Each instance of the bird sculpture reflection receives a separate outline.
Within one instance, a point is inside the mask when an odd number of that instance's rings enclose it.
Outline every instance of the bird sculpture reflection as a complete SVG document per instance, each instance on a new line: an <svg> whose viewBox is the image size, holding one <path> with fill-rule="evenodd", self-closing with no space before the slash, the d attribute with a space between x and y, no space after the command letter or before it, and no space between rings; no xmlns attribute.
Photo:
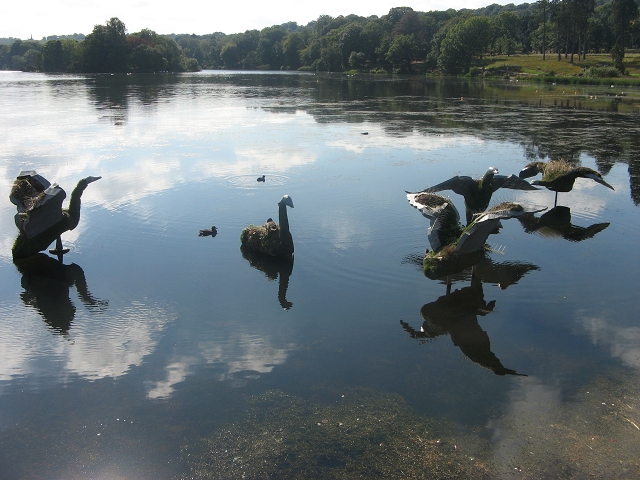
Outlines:
<svg viewBox="0 0 640 480"><path fill-rule="evenodd" d="M406 322L399 320L403 328L411 337L423 343L442 335L449 335L454 344L473 362L492 371L497 375L513 375L526 376L504 366L492 351L488 333L484 331L478 322L478 316L484 316L490 314L495 308L495 300L487 302L484 298L481 278L473 277L471 281L471 285L447 294L430 303L424 305L421 309L420 313L424 321L420 329L416 330Z"/></svg>
<svg viewBox="0 0 640 480"><path fill-rule="evenodd" d="M528 182L514 175L505 176L503 175L498 175L498 169L494 167L490 167L481 179L474 179L468 176L456 176L441 183L423 190L422 193L431 193L446 190L450 190L464 197L466 212L466 216L467 224L471 223L474 214L485 211L489 205L493 193L500 188L504 188L520 190L538 190Z"/></svg>
<svg viewBox="0 0 640 480"><path fill-rule="evenodd" d="M534 233L544 237L549 237L551 238L560 237L573 242L579 242L591 238L608 227L611 224L607 222L593 224L587 227L583 227L578 225L574 225L571 220L571 211L569 207L563 206L556 206L539 217L532 216L522 217L518 218L526 233Z"/></svg>
<svg viewBox="0 0 640 480"><path fill-rule="evenodd" d="M532 177L542 172L542 179L531 182L532 185L541 185L556 193L554 204L554 208L557 204L557 196L558 192L570 192L572 189L577 178L584 178L591 179L613 190L612 186L602 179L602 175L598 172L587 167L579 166L575 166L564 160L553 160L547 163L543 162L533 162L524 167L518 175L522 179Z"/></svg>
<svg viewBox="0 0 640 480"><path fill-rule="evenodd" d="M534 207L528 208L516 203L504 202L481 213L474 215L470 224L465 227L460 224L458 212L450 199L437 194L423 192L415 194L407 194L407 198L412 206L420 210L422 214L430 220L430 226L428 230L428 239L433 251L425 251L425 256L423 262L423 269L426 276L435 279L444 277L461 271L479 262L484 254L485 243L489 235L501 226L501 219L513 218L546 210L546 207Z"/></svg>
<svg viewBox="0 0 640 480"><path fill-rule="evenodd" d="M242 230L240 238L242 246L261 253L272 256L291 256L294 252L294 243L289 228L289 223L287 213L287 206L293 208L294 206L292 200L288 195L284 195L278 204L279 208L279 225L270 218L269 218L265 224L260 226L251 225Z"/></svg>

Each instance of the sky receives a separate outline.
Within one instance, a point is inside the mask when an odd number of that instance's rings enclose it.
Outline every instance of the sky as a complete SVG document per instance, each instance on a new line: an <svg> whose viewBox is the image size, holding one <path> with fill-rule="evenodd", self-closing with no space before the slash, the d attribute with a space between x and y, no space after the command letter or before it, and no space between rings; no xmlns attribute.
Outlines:
<svg viewBox="0 0 640 480"><path fill-rule="evenodd" d="M38 40L46 36L78 33L89 34L97 24L104 24L113 16L123 21L129 33L137 32L145 28L153 30L160 34L181 33L193 33L200 35L218 32L229 34L276 25L292 21L305 25L323 15L336 16L354 14L367 17L372 15L383 16L393 7L409 6L418 11L425 11L469 8L474 9L493 4L523 3L523 0L332 0L314 2L299 0L247 0L240 2L213 0L184 0L180 1L158 0L33 0L26 3L6 0L0 4L0 37L31 38Z"/></svg>

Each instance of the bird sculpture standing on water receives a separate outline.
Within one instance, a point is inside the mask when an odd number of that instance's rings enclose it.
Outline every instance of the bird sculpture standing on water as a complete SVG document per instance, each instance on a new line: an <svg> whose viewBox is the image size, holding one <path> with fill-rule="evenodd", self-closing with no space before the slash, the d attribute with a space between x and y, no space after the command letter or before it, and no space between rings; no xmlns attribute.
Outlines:
<svg viewBox="0 0 640 480"><path fill-rule="evenodd" d="M493 193L500 188L506 188L520 190L538 190L528 182L514 175L505 176L503 175L498 175L498 169L494 167L490 167L481 179L474 179L468 176L456 176L446 181L417 193L431 193L446 190L451 190L464 197L466 212L466 216L467 224L471 223L474 214L482 212L486 210L491 200Z"/></svg>
<svg viewBox="0 0 640 480"><path fill-rule="evenodd" d="M294 252L294 243L289 228L289 224L286 207L294 208L292 200L288 195L284 195L278 204L279 208L279 225L270 218L269 218L265 224L260 226L251 225L242 230L240 238L242 246L261 253L275 257L282 256L291 256Z"/></svg>
<svg viewBox="0 0 640 480"><path fill-rule="evenodd" d="M549 190L556 192L554 206L557 206L557 196L558 192L570 192L572 189L577 178L586 178L591 179L613 190L615 189L602 179L602 175L598 172L587 167L579 166L575 166L564 160L553 160L547 163L543 162L533 162L524 167L519 174L520 179L528 178L536 175L542 172L542 179L531 182L532 185L540 185L545 187Z"/></svg>
<svg viewBox="0 0 640 480"><path fill-rule="evenodd" d="M459 221L459 213L451 201L447 198L437 194L420 192L416 194L407 194L407 198L412 206L420 210L422 214L431 221L427 236L433 251L425 251L425 256L423 262L423 269L426 276L433 279L441 278L461 271L478 263L484 254L485 244L489 235L502 225L500 220L517 217L538 212L546 209L546 207L536 207L528 208L516 203L506 202L500 204L474 216L470 224L463 228Z"/></svg>
<svg viewBox="0 0 640 480"><path fill-rule="evenodd" d="M56 249L49 252L57 254L60 260L68 250L62 249L61 234L76 227L80 219L81 197L88 184L98 180L102 177L87 177L79 181L77 185L72 192L68 208L62 210L62 203L66 196L65 191L56 184L52 184L34 171L22 171L18 176L13 185L10 196L10 201L16 205L18 212L15 217L15 222L20 232L13 245L12 252L14 260L28 257L46 249L52 242L56 241Z"/></svg>

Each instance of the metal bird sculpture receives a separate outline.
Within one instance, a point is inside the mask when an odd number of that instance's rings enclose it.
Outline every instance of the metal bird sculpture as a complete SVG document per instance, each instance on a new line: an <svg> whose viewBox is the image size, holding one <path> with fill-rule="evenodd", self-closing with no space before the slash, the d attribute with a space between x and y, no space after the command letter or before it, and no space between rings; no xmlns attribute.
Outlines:
<svg viewBox="0 0 640 480"><path fill-rule="evenodd" d="M584 178L591 179L613 190L615 189L602 179L602 175L598 172L587 167L579 166L575 166L564 160L553 160L547 163L543 162L533 162L524 167L519 174L520 179L528 178L536 175L542 172L542 179L531 182L531 185L538 185L543 186L556 193L554 204L554 208L557 204L557 196L558 192L570 192L572 189L577 178Z"/></svg>
<svg viewBox="0 0 640 480"><path fill-rule="evenodd" d="M259 226L251 225L242 230L240 238L242 246L261 253L275 257L282 256L291 256L294 252L294 243L289 229L289 225L286 207L294 207L292 200L288 195L284 195L278 204L279 208L279 224L270 219L263 225Z"/></svg>
<svg viewBox="0 0 640 480"><path fill-rule="evenodd" d="M56 248L49 253L57 254L60 261L68 249L63 249L60 234L73 229L78 225L80 219L81 197L87 186L101 178L91 176L80 180L72 192L68 208L62 209L62 203L66 196L66 192L56 184L52 184L34 171L22 171L15 180L10 195L11 202L15 204L18 212L15 217L15 223L19 230L19 234L12 248L13 260L28 257L46 249L52 242L56 241Z"/></svg>
<svg viewBox="0 0 640 480"><path fill-rule="evenodd" d="M485 211L489 205L493 193L500 188L506 188L520 190L538 190L528 182L514 175L505 176L503 175L498 175L498 169L494 167L490 167L481 179L474 179L468 176L456 176L446 181L426 189L421 192L412 192L415 193L431 193L446 190L451 190L456 193L463 196L465 203L467 224L471 223L474 214Z"/></svg>
<svg viewBox="0 0 640 480"><path fill-rule="evenodd" d="M433 279L441 278L461 271L478 263L484 254L486 240L491 233L502 226L500 220L504 219L513 218L546 210L546 207L525 207L516 203L504 202L474 216L471 222L466 228L459 223L459 213L451 201L447 198L436 194L423 192L415 194L407 194L407 198L412 206L420 210L422 214L430 220L430 226L428 230L428 239L433 251L425 251L423 263L423 269L426 276Z"/></svg>

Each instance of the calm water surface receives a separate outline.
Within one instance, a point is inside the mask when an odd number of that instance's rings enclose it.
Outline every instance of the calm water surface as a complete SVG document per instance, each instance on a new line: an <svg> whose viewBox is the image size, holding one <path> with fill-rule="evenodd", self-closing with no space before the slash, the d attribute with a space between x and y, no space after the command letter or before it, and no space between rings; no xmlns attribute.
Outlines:
<svg viewBox="0 0 640 480"><path fill-rule="evenodd" d="M470 476L491 478L640 477L640 327L638 321L640 202L640 90L614 87L571 87L403 78L205 72L179 76L64 76L0 72L0 181L7 200L0 203L0 478L191 478L238 478L244 467L248 477L309 475L336 478L358 473L391 477L437 476L443 464L460 466ZM419 260L427 244L427 221L407 203L404 190L418 190L457 175L480 176L492 165L508 176L535 158L564 157L600 171L616 191L579 179L571 193L559 194L560 218L525 225L514 219L488 241L496 252L488 252L472 281L470 270L454 277L449 296L445 283L424 277ZM21 271L11 261L15 208L7 198L17 172L32 168L70 192L78 180L92 174L103 177L84 192L81 225L62 236L70 251L64 262ZM290 194L296 207L288 212L296 250L293 269L244 258L238 245L241 228L276 216L281 195ZM274 433L273 441L295 451L276 452L251 446L270 431L309 432L307 443L289 444ZM553 207L553 192L497 191L494 198ZM380 430L343 430L348 441L326 436L315 442L316 428L346 428L354 422L386 422ZM403 460L424 424L419 441L441 453L432 463L418 450L422 465ZM372 459L388 461L389 470L368 471ZM259 475L256 466L271 461L281 468ZM198 229L218 226L217 237L198 237ZM354 421L350 397L364 413ZM244 451L228 459L216 449ZM448 191L461 213L462 198ZM344 453L353 441L365 447Z"/></svg>

